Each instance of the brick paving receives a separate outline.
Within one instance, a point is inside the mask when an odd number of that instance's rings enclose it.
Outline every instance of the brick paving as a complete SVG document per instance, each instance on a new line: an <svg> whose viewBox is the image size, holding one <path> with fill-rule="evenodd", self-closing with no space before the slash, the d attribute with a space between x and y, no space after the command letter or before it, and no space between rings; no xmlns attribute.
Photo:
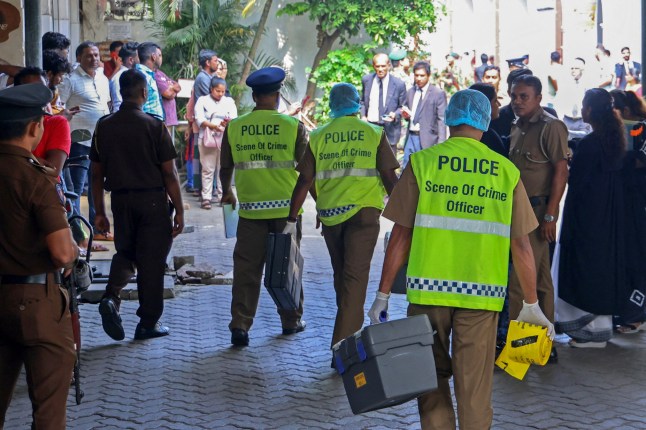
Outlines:
<svg viewBox="0 0 646 430"><path fill-rule="evenodd" d="M77 406L70 395L68 406L68 428L73 429L409 429L420 428L415 402L357 416L353 415L345 397L342 381L331 369L329 345L335 311L331 269L323 238L314 228L313 202L307 201L302 249L306 262L304 277L306 331L292 336L282 336L280 322L269 295L263 290L248 349L235 349L230 346L229 322L230 286L176 286L176 298L165 301L163 321L173 330L169 337L139 342L131 340L137 322L136 302L124 301L121 308L127 340L115 343L103 333L96 305L82 304L83 356L82 370L85 395L82 405ZM559 344L559 365L532 368L523 383L500 371L495 371L494 406L494 429L646 429L646 398L642 397L646 340L643 334L617 336L604 350L578 350ZM201 210L193 197L186 197L192 208L186 212L187 223L195 226L195 232L183 235L176 241L171 255L195 255L196 262L208 263L225 272L231 271L234 239L224 239L221 210L216 206L210 211ZM23 375L19 381L4 429L28 429L31 421L29 401ZM366 309L372 303L383 259L383 244L379 241L373 261ZM390 307L391 319L405 316L405 297L393 296ZM382 218L382 236L392 225Z"/></svg>

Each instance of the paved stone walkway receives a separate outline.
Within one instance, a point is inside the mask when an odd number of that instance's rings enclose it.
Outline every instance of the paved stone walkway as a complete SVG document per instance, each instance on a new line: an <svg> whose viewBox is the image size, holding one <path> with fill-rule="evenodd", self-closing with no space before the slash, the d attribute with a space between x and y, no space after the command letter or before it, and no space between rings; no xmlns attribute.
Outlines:
<svg viewBox="0 0 646 430"><path fill-rule="evenodd" d="M171 336L137 343L131 339L137 322L135 302L123 302L122 313L127 339L115 343L103 333L96 305L81 305L83 338L83 385L85 397L80 407L75 404L71 395L68 405L68 425L70 429L416 429L419 423L415 402L358 416L353 416L345 396L342 381L330 368L329 346L335 310L330 263L323 239L314 228L313 204L308 200L302 249L306 262L304 277L306 331L292 336L282 336L280 322L272 301L263 288L249 348L235 349L230 346L229 322L230 286L177 286L176 298L166 301L163 322L171 326ZM542 368L533 367L523 383L500 371L495 371L494 429L646 429L646 399L642 394L645 379L646 336L638 334L616 337L604 350L578 350L559 345L560 363ZM192 208L186 213L187 223L195 225L195 232L179 236L171 255L195 255L196 261L209 263L226 272L231 270L234 239L224 239L221 210L217 207L210 211L201 210L193 197L186 197ZM8 413L5 429L28 429L31 421L29 401L23 375L20 380ZM366 308L372 303L383 259L383 244L380 240L375 251ZM393 296L390 307L391 318L405 317L405 297ZM392 225L382 219L382 236Z"/></svg>

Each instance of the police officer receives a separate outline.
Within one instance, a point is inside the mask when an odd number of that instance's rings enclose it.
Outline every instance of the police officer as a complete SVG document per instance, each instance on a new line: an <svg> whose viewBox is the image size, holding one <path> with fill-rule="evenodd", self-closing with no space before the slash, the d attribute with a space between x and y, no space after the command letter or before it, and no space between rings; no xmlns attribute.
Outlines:
<svg viewBox="0 0 646 430"><path fill-rule="evenodd" d="M559 205L567 184L569 148L567 127L562 121L545 111L540 105L542 98L542 83L537 77L530 75L522 75L514 80L510 91L512 108L517 118L511 129L509 158L519 170L535 215L539 223L539 227L530 233L529 237L534 256L537 275L537 291L541 309L549 320L553 323L555 314L554 303L554 289L551 271L550 244L556 241L556 224L559 214ZM515 318L522 309L522 291L517 271L513 269L509 281L509 314L511 319ZM549 362L555 363L557 359L556 347L553 347Z"/></svg>
<svg viewBox="0 0 646 430"><path fill-rule="evenodd" d="M297 181L297 173L294 169L296 161L300 159L307 145L307 133L304 125L296 119L276 112L280 97L279 91L285 78L285 71L276 67L258 69L247 78L246 83L252 90L252 96L256 105L253 111L231 121L224 132L221 153L221 169L220 178L223 189L222 204L237 204L231 188L231 180L235 167L235 180L239 202L239 221L237 231L237 240L234 250L234 273L231 309L232 319L229 326L232 333L231 343L236 346L247 346L249 342L248 332L252 325L257 308L266 250L267 235L271 232L282 232L287 222L291 194ZM302 320L302 289L301 302L297 311L279 310L284 336L303 331L306 323ZM297 239L300 240L300 220L293 218L297 225Z"/></svg>
<svg viewBox="0 0 646 430"><path fill-rule="evenodd" d="M163 312L163 282L166 260L174 238L182 231L184 225L183 206L179 181L174 161L177 156L170 135L163 122L151 114L144 113L142 107L147 99L147 86L146 75L132 68L121 75L119 81L123 102L118 112L105 116L99 120L93 137L90 155L91 162L93 195L96 211L96 225L99 230L108 231L110 224L105 212L104 189L111 192L111 206L114 219L116 253L113 257L106 289L99 306L104 331L114 340L122 340L125 336L119 313L120 292L137 270L137 287L140 307L137 311L140 321L135 330L134 339L141 340L169 335L169 328L158 322ZM174 219L170 217L169 196L175 211Z"/></svg>
<svg viewBox="0 0 646 430"><path fill-rule="evenodd" d="M479 141L490 121L490 102L482 93L468 89L453 94L446 112L446 123L450 129L450 137L446 142L413 154L388 203L383 215L396 223L387 248L379 290L369 313L371 322L378 323L380 313L387 310L389 293L397 272L410 252L407 275L408 315L427 314L436 332L433 346L439 389L418 398L422 429L449 429L457 427L448 379L453 375L460 429L490 429L493 413L491 402L497 318L504 301L507 279L510 248L520 278L525 300L518 320L545 326L553 337L553 326L542 313L537 303L535 271L532 252L527 234L536 228L537 224L516 167L504 157L490 150ZM417 369L422 372L433 370Z"/></svg>
<svg viewBox="0 0 646 430"><path fill-rule="evenodd" d="M16 382L24 363L33 411L33 429L64 429L66 425L66 403L75 356L74 344L67 292L61 286L60 268L70 269L78 257L78 248L72 238L62 201L55 187L56 176L30 153L39 144L43 131L43 109L53 97L51 91L42 83L32 83L0 91L0 199L4 207L0 214L0 375L0 428L2 428Z"/></svg>
<svg viewBox="0 0 646 430"><path fill-rule="evenodd" d="M297 167L300 175L292 196L290 219L295 219L314 181L316 188L317 212L323 225L322 229L333 267L336 302L338 307L332 339L332 345L349 336L361 328L365 319L363 310L372 256L379 233L379 221L386 193L390 194L397 180L395 170L399 168L399 164L391 150L383 128L360 120L356 115L360 108L360 97L355 87L347 83L338 83L330 90L330 105L332 121L311 132L309 146ZM296 230L296 222L288 221L288 227Z"/></svg>

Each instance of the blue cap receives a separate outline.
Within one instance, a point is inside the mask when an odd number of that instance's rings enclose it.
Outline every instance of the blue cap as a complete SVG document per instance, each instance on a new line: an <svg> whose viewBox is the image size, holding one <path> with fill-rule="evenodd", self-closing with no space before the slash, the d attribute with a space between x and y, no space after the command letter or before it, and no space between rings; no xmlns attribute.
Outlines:
<svg viewBox="0 0 646 430"><path fill-rule="evenodd" d="M491 117L491 103L484 94L478 91L470 89L466 89L457 92L452 95L445 112L445 124L448 126L468 125L484 132L488 129Z"/></svg>
<svg viewBox="0 0 646 430"><path fill-rule="evenodd" d="M282 68L276 67L265 67L267 68L262 68L250 74L246 81L246 85L252 88L253 92L259 94L266 94L279 91L285 78L286 74Z"/></svg>
<svg viewBox="0 0 646 430"><path fill-rule="evenodd" d="M338 118L344 116L353 114L358 112L360 108L360 96L355 86L349 83L338 83L333 86L330 92L329 100L330 114L330 118Z"/></svg>
<svg viewBox="0 0 646 430"><path fill-rule="evenodd" d="M4 120L6 121L26 119L44 115L51 115L43 109L52 99L52 92L43 83L31 83L8 88L0 91L0 121Z"/></svg>

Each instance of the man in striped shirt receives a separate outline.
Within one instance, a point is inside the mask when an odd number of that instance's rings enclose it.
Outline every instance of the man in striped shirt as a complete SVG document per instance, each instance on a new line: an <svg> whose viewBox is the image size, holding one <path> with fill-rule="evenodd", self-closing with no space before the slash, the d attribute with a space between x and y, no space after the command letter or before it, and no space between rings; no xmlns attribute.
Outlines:
<svg viewBox="0 0 646 430"><path fill-rule="evenodd" d="M156 44L152 42L143 42L137 49L139 60L140 62L133 67L140 71L146 76L148 96L146 101L143 107L143 111L163 121L165 120L160 94L154 77L155 71L161 67L162 63L162 52L160 47Z"/></svg>

